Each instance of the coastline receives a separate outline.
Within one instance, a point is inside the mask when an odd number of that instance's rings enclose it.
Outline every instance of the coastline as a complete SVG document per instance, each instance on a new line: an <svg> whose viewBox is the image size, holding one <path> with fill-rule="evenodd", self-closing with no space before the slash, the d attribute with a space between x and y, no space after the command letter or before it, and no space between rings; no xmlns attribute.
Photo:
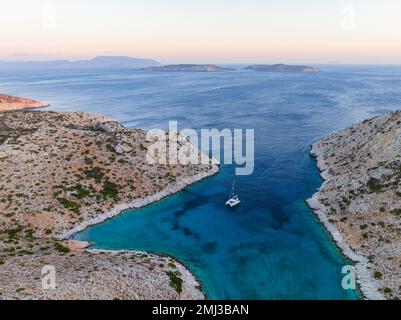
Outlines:
<svg viewBox="0 0 401 320"><path fill-rule="evenodd" d="M215 175L219 172L219 165L213 164L211 170L197 174L197 175L182 178L181 180L171 184L161 191L157 193L142 199L138 199L130 203L117 205L113 209L102 214L94 218L82 222L71 229L63 233L57 235L57 238L61 240L69 240L73 239L73 236L91 226L102 223L130 209L139 209L157 202L176 193L180 192L187 187L200 181ZM116 250L94 249L87 248L86 251L92 253L104 253L117 254L121 253L140 254L152 254L161 257L168 257L176 262L176 266L182 277L186 286L183 286L184 291L182 295L182 299L193 299L195 296L197 300L208 299L208 295L205 291L201 281L184 263L174 256L166 254L160 254L146 251L126 250ZM89 245L93 246L94 242ZM76 240L78 242L82 241Z"/></svg>
<svg viewBox="0 0 401 320"><path fill-rule="evenodd" d="M181 260L174 256L169 254L161 254L149 251L127 250L98 249L87 248L86 251L90 253L97 254L101 254L108 253L112 255L127 254L135 255L136 254L144 254L154 255L160 257L165 257L169 258L175 262L178 270L183 277L184 283L188 284L197 290L191 290L184 287L187 291L183 293L181 298L185 300L190 300L195 298L192 297L197 297L196 300L208 300L208 296L201 282L191 270ZM91 247L93 244L91 242Z"/></svg>
<svg viewBox="0 0 401 320"><path fill-rule="evenodd" d="M317 147L317 141L311 146L310 155L316 159L317 167L320 171L320 175L324 181L317 191L310 198L305 201L330 235L335 243L344 255L346 257L353 261L356 273L356 279L363 297L368 300L385 300L384 296L379 292L378 287L373 277L368 270L369 263L367 258L364 257L355 253L343 238L341 234L333 224L329 221L326 208L319 200L319 196L320 192L331 178L328 168L321 155L321 150Z"/></svg>
<svg viewBox="0 0 401 320"><path fill-rule="evenodd" d="M120 204L108 211L88 220L82 222L70 229L57 235L56 237L61 240L69 240L76 234L91 226L101 223L131 209L139 209L159 201L181 191L185 188L195 183L219 173L219 169L218 165L212 165L212 169L195 175L181 178L180 180L170 184L163 190L154 194L144 198L135 200L129 203L124 204Z"/></svg>

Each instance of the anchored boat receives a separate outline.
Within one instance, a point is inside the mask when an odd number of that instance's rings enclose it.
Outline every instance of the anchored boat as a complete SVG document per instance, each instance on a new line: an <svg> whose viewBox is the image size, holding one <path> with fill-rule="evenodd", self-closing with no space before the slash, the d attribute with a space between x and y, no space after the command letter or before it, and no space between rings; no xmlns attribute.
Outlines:
<svg viewBox="0 0 401 320"><path fill-rule="evenodd" d="M232 188L231 191L229 199L225 204L227 206L232 207L237 206L240 202L239 196L237 195L235 195L235 180L233 180Z"/></svg>

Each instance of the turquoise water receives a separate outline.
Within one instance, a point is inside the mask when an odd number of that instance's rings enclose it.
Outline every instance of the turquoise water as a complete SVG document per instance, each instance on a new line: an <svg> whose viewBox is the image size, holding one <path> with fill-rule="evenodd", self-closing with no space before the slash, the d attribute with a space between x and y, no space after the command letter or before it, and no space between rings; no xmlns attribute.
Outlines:
<svg viewBox="0 0 401 320"><path fill-rule="evenodd" d="M349 124L399 107L401 99L401 69L397 67L342 67L322 66L322 74L281 74L240 71L214 74L190 73L154 73L123 70L96 72L59 71L55 73L0 72L0 87L11 94L31 97L52 103L51 110L97 112L111 117L130 127L151 128L167 128L169 120L178 120L179 128L255 128L255 171L253 175L237 178L237 184L242 203L232 211L224 207L231 185L234 167L223 166L220 174L196 184L169 198L143 209L129 211L104 223L90 228L77 235L78 239L94 241L97 248L140 250L171 254L183 261L198 276L211 299L358 299L358 293L341 289L341 268L347 263L304 202L321 183L315 162L308 154L308 148L314 140Z"/></svg>

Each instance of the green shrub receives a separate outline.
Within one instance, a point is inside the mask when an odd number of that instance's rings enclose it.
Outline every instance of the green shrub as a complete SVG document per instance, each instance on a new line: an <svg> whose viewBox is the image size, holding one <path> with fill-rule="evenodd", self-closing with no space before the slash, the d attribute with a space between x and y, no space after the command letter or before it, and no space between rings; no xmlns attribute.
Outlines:
<svg viewBox="0 0 401 320"><path fill-rule="evenodd" d="M89 170L85 170L84 173L88 179L92 178L96 180L96 182L100 182L104 176L104 174L100 168L99 167L95 167Z"/></svg>
<svg viewBox="0 0 401 320"><path fill-rule="evenodd" d="M378 192L382 190L382 185L381 185L379 180L375 178L370 178L367 183L368 188L372 191L374 192Z"/></svg>
<svg viewBox="0 0 401 320"><path fill-rule="evenodd" d="M32 229L29 229L25 230L25 233L28 238L32 238L34 234L34 230Z"/></svg>
<svg viewBox="0 0 401 320"><path fill-rule="evenodd" d="M56 198L63 192L59 190L60 191L57 191L53 193L53 197Z"/></svg>
<svg viewBox="0 0 401 320"><path fill-rule="evenodd" d="M116 151L113 145L109 144L108 145L107 143L106 148L109 152L115 153Z"/></svg>
<svg viewBox="0 0 401 320"><path fill-rule="evenodd" d="M176 293L181 293L182 291L182 286L183 280L175 273L171 271L166 272L170 280L170 285L178 292Z"/></svg>
<svg viewBox="0 0 401 320"><path fill-rule="evenodd" d="M63 253L69 253L70 251L70 249L57 242L54 245L55 248L58 252Z"/></svg>
<svg viewBox="0 0 401 320"><path fill-rule="evenodd" d="M113 198L115 199L118 195L118 186L115 184L109 181L106 181L104 184L103 188L101 191L102 194L104 198Z"/></svg>
<svg viewBox="0 0 401 320"><path fill-rule="evenodd" d="M57 199L64 208L69 209L74 212L77 213L79 213L80 206L81 205L73 201L69 200L65 198L57 198Z"/></svg>
<svg viewBox="0 0 401 320"><path fill-rule="evenodd" d="M382 279L382 273L377 271L374 273L374 277L377 281L378 280Z"/></svg>
<svg viewBox="0 0 401 320"><path fill-rule="evenodd" d="M9 229L7 232L9 237L11 238L15 238L23 229L21 226L17 226L19 227L13 229Z"/></svg>
<svg viewBox="0 0 401 320"><path fill-rule="evenodd" d="M69 189L72 191L74 191L73 196L78 197L76 198L82 199L89 196L90 195L90 191L80 184L78 184Z"/></svg>
<svg viewBox="0 0 401 320"><path fill-rule="evenodd" d="M93 160L87 157L85 157L84 160L85 164L88 165L92 165L93 164Z"/></svg>

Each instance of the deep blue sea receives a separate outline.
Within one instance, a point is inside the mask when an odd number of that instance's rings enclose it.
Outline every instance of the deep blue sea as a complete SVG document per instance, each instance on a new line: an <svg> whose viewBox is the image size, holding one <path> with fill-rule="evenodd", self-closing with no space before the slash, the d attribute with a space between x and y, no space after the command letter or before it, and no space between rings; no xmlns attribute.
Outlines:
<svg viewBox="0 0 401 320"><path fill-rule="evenodd" d="M234 166L223 166L220 174L196 184L169 198L141 210L132 210L102 224L92 227L77 235L78 239L94 241L96 248L141 250L174 255L185 263L197 276L211 299L359 299L359 293L341 288L342 267L348 264L304 202L322 184L315 162L308 154L309 145L316 139L360 120L399 108L401 104L401 68L393 66L378 67L358 66L321 66L324 72L317 74L288 74L239 71L220 73L162 73L126 70L100 71L0 71L0 91L48 102L52 105L49 109L59 111L81 111L104 114L130 127L167 129L169 120L177 120L180 128L239 128L255 130L255 172L250 176L236 177L237 189L243 203L232 211L223 206L228 197L234 173Z"/></svg>

